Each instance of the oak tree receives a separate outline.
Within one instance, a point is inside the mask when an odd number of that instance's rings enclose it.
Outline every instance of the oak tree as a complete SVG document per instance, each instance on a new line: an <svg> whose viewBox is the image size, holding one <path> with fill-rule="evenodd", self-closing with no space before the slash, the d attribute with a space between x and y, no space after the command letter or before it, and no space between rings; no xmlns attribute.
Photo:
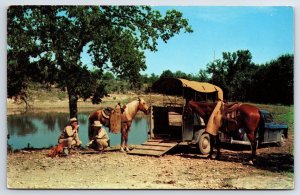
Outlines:
<svg viewBox="0 0 300 195"><path fill-rule="evenodd" d="M140 71L146 69L145 55L143 51L148 50L156 52L159 38L165 42L182 31L187 32L193 31L180 11L170 10L164 15L148 6L10 6L7 12L8 20L7 25L8 39L7 43L8 63L8 97L17 96L26 98L26 88L29 81L57 83L63 89L67 90L69 98L70 117L77 116L77 102L79 98L87 99L93 96L92 103L99 103L105 94L104 85L100 81L104 71L111 71L119 77L134 83L139 83L141 78ZM92 60L91 64L95 69L90 68L82 62L81 56L85 47Z"/></svg>

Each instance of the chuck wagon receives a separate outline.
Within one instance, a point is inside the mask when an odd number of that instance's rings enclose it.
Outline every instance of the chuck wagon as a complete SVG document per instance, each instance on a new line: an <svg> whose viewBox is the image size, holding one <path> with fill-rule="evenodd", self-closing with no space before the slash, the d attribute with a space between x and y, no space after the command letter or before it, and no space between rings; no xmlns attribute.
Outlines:
<svg viewBox="0 0 300 195"><path fill-rule="evenodd" d="M163 100L156 103L151 101L151 96L150 94L151 108L151 117L149 137L150 137L148 141L129 152L129 154L151 155L160 156L172 148L179 144L197 145L200 150L203 154L208 154L210 150L210 140L209 135L204 132L207 132L214 135L219 132L218 131L222 117L220 109L223 102L223 92L221 88L215 85L209 83L203 82L190 81L185 79L169 78L162 78L154 83L151 89L151 93L156 93L163 94ZM208 101L217 102L216 106L209 119L208 123L205 125L203 120L195 115L192 117L185 117L184 112L183 114L186 105L190 100L201 101Z"/></svg>
<svg viewBox="0 0 300 195"><path fill-rule="evenodd" d="M151 88L150 99L151 106L149 139L144 143L127 153L132 154L160 156L179 144L194 146L198 147L201 153L207 155L211 150L210 135L219 136L221 142L225 143L251 145L243 129L239 129L235 136L230 136L218 130L220 129L224 106L223 97L223 92L221 88L212 84L204 82L190 81L185 79L171 78L162 78L155 82ZM272 119L271 115L268 111L260 110L262 118L262 122L258 132L258 136L259 144L274 143L283 144L288 134L288 129L287 125L275 123ZM191 100L217 103L208 120L206 125L202 118L195 113L189 115L185 112L187 104ZM163 95L163 100L158 102L152 101L151 95L153 96L158 93Z"/></svg>

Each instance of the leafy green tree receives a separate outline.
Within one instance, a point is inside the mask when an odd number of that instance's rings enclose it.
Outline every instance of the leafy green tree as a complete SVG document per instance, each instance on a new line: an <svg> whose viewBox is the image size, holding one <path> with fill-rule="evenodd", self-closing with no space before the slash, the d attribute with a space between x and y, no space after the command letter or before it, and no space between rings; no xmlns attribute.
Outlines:
<svg viewBox="0 0 300 195"><path fill-rule="evenodd" d="M102 80L108 81L112 81L111 80L115 79L114 75L110 72L105 72L102 77Z"/></svg>
<svg viewBox="0 0 300 195"><path fill-rule="evenodd" d="M294 94L293 90L294 86L294 75L293 71L294 63L294 56L290 54L286 54L280 56L276 59L266 63L260 66L259 67L253 79L254 81L251 90L251 99L254 101L264 103L271 103L273 104L278 103L285 104L289 105L294 103Z"/></svg>
<svg viewBox="0 0 300 195"><path fill-rule="evenodd" d="M223 89L225 98L232 101L251 101L263 103L272 103L293 104L293 76L294 56L289 54L283 55L276 59L262 65L255 65L252 61L252 56L249 50L240 50L232 53L224 51L222 60L219 59L212 62L207 65L207 72L211 75L210 82L211 82L219 86Z"/></svg>
<svg viewBox="0 0 300 195"><path fill-rule="evenodd" d="M208 82L209 81L209 77L206 70L202 69L201 70L200 68L199 73L196 77L197 77L196 81L197 80L201 82Z"/></svg>
<svg viewBox="0 0 300 195"><path fill-rule="evenodd" d="M273 96L273 102L287 104L293 104L294 96L294 65L294 56L289 54L286 54L281 56L277 59L269 64L270 68L269 67L270 73L270 80L269 82L273 83L273 87L269 90L275 92Z"/></svg>
<svg viewBox="0 0 300 195"><path fill-rule="evenodd" d="M223 52L223 60L217 60L207 65L207 72L212 75L211 82L219 86L223 89L227 99L233 101L231 100L238 101L245 101L249 99L248 95L250 94L248 90L251 86L253 81L253 76L257 68L255 64L252 61L252 56L249 50L239 50L236 52L231 53L229 52Z"/></svg>
<svg viewBox="0 0 300 195"><path fill-rule="evenodd" d="M30 65L30 55L35 56L39 53L35 46L35 41L28 33L24 33L24 29L27 29L27 25L32 22L26 17L25 8L21 7L17 10L13 9L8 11L7 24L8 22L8 31L7 44L8 42L7 51L7 67L8 65L7 74L7 78L8 90L7 88L8 97L18 97L23 100L24 100L27 105L27 97L26 90L28 83L31 80L26 76L30 73L38 73L37 68L33 69L27 69Z"/></svg>
<svg viewBox="0 0 300 195"><path fill-rule="evenodd" d="M174 77L174 75L171 70L166 70L162 72L160 76L160 78L166 78L170 77L170 78Z"/></svg>
<svg viewBox="0 0 300 195"><path fill-rule="evenodd" d="M211 74L210 75L210 80L209 82L218 86L222 88L224 93L224 97L228 97L226 95L228 94L226 78L227 74L227 68L225 64L219 59L217 59L207 65L207 73Z"/></svg>
<svg viewBox="0 0 300 195"><path fill-rule="evenodd" d="M93 96L92 103L99 103L106 92L103 83L99 82L104 70L111 71L120 78L139 85L141 77L139 72L146 69L144 50L156 51L159 38L166 42L175 35L180 33L182 29L186 32L193 32L187 20L182 17L182 13L175 10L168 10L165 16L148 6L10 6L7 12L8 20L7 30L8 34L8 96L16 96L20 95L26 99L26 87L29 80L40 82L57 82L62 89L66 88L69 96L70 117L77 116L77 104L78 98L86 99ZM80 61L84 46L88 48L88 52L92 58L92 63L97 71L92 71Z"/></svg>
<svg viewBox="0 0 300 195"><path fill-rule="evenodd" d="M187 74L179 70L177 71L173 74L175 78L178 78L189 79Z"/></svg>
<svg viewBox="0 0 300 195"><path fill-rule="evenodd" d="M153 83L159 79L159 76L158 76L153 73L152 72L150 76L147 75L149 74L146 74L142 75L142 82L144 85L146 91L148 91L148 87L152 86Z"/></svg>
<svg viewBox="0 0 300 195"><path fill-rule="evenodd" d="M140 76L142 76L142 82L145 83L149 83L149 79L148 74L144 74Z"/></svg>
<svg viewBox="0 0 300 195"><path fill-rule="evenodd" d="M245 101L249 99L248 96L248 91L246 91L250 88L253 81L252 79L256 69L257 69L255 65L252 61L252 55L250 51L248 50L238 50L237 52L233 52L232 54L228 52L223 53L223 62L227 68L226 83L227 81L228 96L229 100L236 100Z"/></svg>
<svg viewBox="0 0 300 195"><path fill-rule="evenodd" d="M153 73L152 73L149 78L149 83L150 81L151 85L160 78L159 77L159 76Z"/></svg>

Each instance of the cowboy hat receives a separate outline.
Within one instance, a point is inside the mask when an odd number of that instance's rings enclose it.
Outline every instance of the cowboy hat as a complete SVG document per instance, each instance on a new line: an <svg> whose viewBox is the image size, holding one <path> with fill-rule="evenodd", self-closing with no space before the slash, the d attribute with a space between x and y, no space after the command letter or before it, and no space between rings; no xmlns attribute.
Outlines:
<svg viewBox="0 0 300 195"><path fill-rule="evenodd" d="M102 116L104 116L104 118L109 119L109 116L104 112L106 111L102 110Z"/></svg>
<svg viewBox="0 0 300 195"><path fill-rule="evenodd" d="M102 127L102 125L100 121L94 121L94 123L90 126L98 127Z"/></svg>
<svg viewBox="0 0 300 195"><path fill-rule="evenodd" d="M77 122L77 118L75 117L74 117L70 119L70 122Z"/></svg>

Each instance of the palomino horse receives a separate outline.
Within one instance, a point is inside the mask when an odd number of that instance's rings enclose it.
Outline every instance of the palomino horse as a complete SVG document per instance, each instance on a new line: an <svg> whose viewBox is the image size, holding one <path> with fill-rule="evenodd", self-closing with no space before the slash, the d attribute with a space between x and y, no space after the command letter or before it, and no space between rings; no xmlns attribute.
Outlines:
<svg viewBox="0 0 300 195"><path fill-rule="evenodd" d="M260 112L258 108L254 106L247 104L235 104L231 105L225 104L224 107L224 111L222 119L222 125L219 130L228 134L233 134L237 132L240 128L244 129L251 144L252 155L251 158L252 160L256 155L257 142L256 135L258 130L260 126L261 118ZM207 123L209 118L217 103L196 102L192 100L188 104L188 109L192 109L190 111L196 112L201 116L207 125ZM236 121L232 119L226 118L225 113L236 112ZM220 152L220 147L219 138L220 137L216 136L217 158L219 158ZM210 155L211 157L212 151L212 147Z"/></svg>
<svg viewBox="0 0 300 195"><path fill-rule="evenodd" d="M146 116L149 112L149 107L145 101L142 98L138 97L138 100L135 100L127 104L124 109L121 115L121 119L122 123L121 128L121 142L120 146L121 146L120 150L123 151L129 151L128 146L128 134L133 120L138 111L143 111ZM94 129L91 126L95 120L99 120L102 124L108 127L109 127L109 116L107 116L101 109L94 112L89 115L89 139L91 140L93 134L92 130Z"/></svg>

